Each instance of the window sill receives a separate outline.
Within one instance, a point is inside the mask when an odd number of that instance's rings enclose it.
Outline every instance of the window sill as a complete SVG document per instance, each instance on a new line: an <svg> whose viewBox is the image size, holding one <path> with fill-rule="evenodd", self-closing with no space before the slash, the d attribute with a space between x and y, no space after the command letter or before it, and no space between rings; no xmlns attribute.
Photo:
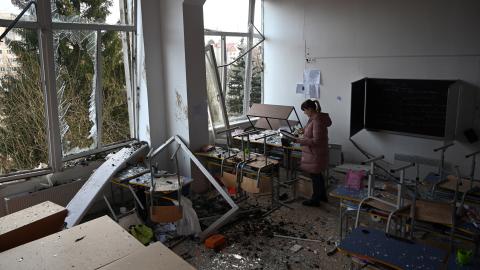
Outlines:
<svg viewBox="0 0 480 270"><path fill-rule="evenodd" d="M230 123L230 128L232 128L240 126L244 124L249 123L249 120L246 118L239 118L241 119L236 119ZM215 126L215 130L221 130L225 129L225 126L223 125L217 125L219 126ZM256 117L254 118L250 118L250 121L254 122L258 120L260 118ZM208 129L210 131L212 131L212 129L210 125Z"/></svg>

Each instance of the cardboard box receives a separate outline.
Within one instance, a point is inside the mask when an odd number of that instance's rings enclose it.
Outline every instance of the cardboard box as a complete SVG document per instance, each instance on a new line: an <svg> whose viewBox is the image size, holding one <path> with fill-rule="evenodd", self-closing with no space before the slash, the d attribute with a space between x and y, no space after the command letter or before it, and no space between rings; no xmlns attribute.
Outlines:
<svg viewBox="0 0 480 270"><path fill-rule="evenodd" d="M22 210L21 210L0 218L0 252L10 249L60 231L63 227L64 221L67 214L67 209L49 201L47 201Z"/></svg>
<svg viewBox="0 0 480 270"><path fill-rule="evenodd" d="M247 192L252 193L266 193L271 192L271 180L268 178L260 178L260 183L255 179L250 178L244 176L241 183L241 188Z"/></svg>
<svg viewBox="0 0 480 270"><path fill-rule="evenodd" d="M84 223L62 231L0 253L0 269L12 269L21 270L25 269L38 270L92 269L97 269L125 257L138 250L144 248L142 244L107 216L103 216L94 220Z"/></svg>
<svg viewBox="0 0 480 270"><path fill-rule="evenodd" d="M296 188L295 186L297 193L297 197L301 197L303 198L310 199L313 193L311 179L306 177L300 176L299 176L298 180L296 183Z"/></svg>
<svg viewBox="0 0 480 270"><path fill-rule="evenodd" d="M183 208L180 206L170 205L172 206L154 206L150 207L150 219L154 222L159 223L163 223L174 222L179 220L182 219L183 215Z"/></svg>
<svg viewBox="0 0 480 270"><path fill-rule="evenodd" d="M138 270L159 270L164 269L187 270L196 269L185 261L179 256L159 242L156 242L146 247L143 247L135 252L119 260L100 268L100 270L129 270L133 269Z"/></svg>

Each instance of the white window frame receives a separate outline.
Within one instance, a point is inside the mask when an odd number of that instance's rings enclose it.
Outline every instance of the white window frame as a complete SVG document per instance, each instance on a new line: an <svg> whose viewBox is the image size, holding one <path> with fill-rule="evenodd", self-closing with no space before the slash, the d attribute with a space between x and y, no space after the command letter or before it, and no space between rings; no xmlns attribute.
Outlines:
<svg viewBox="0 0 480 270"><path fill-rule="evenodd" d="M209 36L220 37L221 43L221 54L219 66L222 68L221 79L222 87L225 97L227 93L227 81L228 73L227 75L228 68L227 64L226 37L244 37L247 41L247 48L251 48L253 45L253 39L256 38L260 39L264 37L254 32L254 28L251 26L255 24L254 17L255 19L255 5L256 1L261 1L261 5L262 21L259 23L262 25L261 29L263 29L263 0L249 0L248 23L248 32L236 32L218 31L207 29L204 30L204 35L205 37ZM248 58L245 62L245 74L244 89L243 112L242 116L229 117L229 121L236 122L242 122L247 119L246 115L249 109L251 86L252 66L252 52L250 51L244 56ZM261 104L264 100L264 86L262 81Z"/></svg>
<svg viewBox="0 0 480 270"><path fill-rule="evenodd" d="M47 135L49 167L44 169L32 169L8 174L0 175L0 183L58 172L63 170L64 162L113 149L126 145L130 143L138 138L137 117L137 83L135 61L132 61L132 70L130 73L133 77L129 83L127 77L127 98L129 109L129 118L132 127L130 131L133 136L130 140L109 145L101 145L102 132L101 128L102 106L101 98L102 94L101 79L101 31L108 31L129 32L134 36L132 39L134 49L136 44L137 0L131 0L134 6L133 11L133 21L131 25L91 23L52 22L51 1L48 0L37 1L37 21L19 21L14 28L24 28L37 30L40 58L42 88L44 92L46 115ZM55 75L55 66L53 46L53 30L91 30L97 32L96 86L96 90L97 138L98 142L96 148L79 153L66 156L62 156L62 143L60 133L60 127L58 109L58 104ZM0 19L0 27L6 27L10 25L13 20ZM131 51L135 60L135 49Z"/></svg>

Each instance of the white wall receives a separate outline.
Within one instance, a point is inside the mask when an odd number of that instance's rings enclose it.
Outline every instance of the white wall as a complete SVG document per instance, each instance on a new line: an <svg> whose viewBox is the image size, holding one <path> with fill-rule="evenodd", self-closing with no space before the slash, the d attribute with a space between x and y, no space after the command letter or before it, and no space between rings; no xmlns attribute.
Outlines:
<svg viewBox="0 0 480 270"><path fill-rule="evenodd" d="M265 46L265 103L289 105L294 104L298 110L305 97L295 94L295 84L302 81L302 71L307 68L321 69L322 81L320 99L323 111L330 113L334 125L329 130L330 142L343 145L346 161L357 161L363 158L349 141L350 105L350 82L366 77L418 79L461 79L477 87L480 87L480 38L478 27L480 23L480 2L474 0L452 1L443 0L405 1L391 1L369 0L360 1L312 0L265 0L264 26L266 39ZM394 153L414 154L429 157L438 157L438 153L433 153L432 149L441 146L443 142L434 140L380 133L363 131L352 138L371 154L385 154L389 162L393 162ZM462 172L468 173L470 164L464 159L464 155L479 148L480 144L473 145L459 143L447 151L447 161L462 165ZM480 123L477 116L477 132L479 131ZM480 168L476 170L480 177Z"/></svg>
<svg viewBox="0 0 480 270"><path fill-rule="evenodd" d="M176 0L154 1L142 0L142 25L145 53L146 87L140 89L141 94L146 91L148 98L148 107L140 104L140 134L147 139L149 139L152 146L157 147L165 142L170 136L179 135L194 152L201 146L208 143L208 127L203 33L203 0L190 0L180 1ZM180 152L179 159L180 169L183 175L190 175L191 169L189 158ZM162 155L159 166L166 169L174 169L173 162L169 162L167 158L174 149L175 144L171 144L170 151ZM201 189L203 182L200 175L194 173L195 182L193 186L198 186L197 190ZM141 102L145 100L140 96Z"/></svg>
<svg viewBox="0 0 480 270"><path fill-rule="evenodd" d="M147 83L146 74L145 55L144 40L143 35L142 14L141 1L139 0L137 2L138 6L137 11L137 32L136 36L137 48L137 55L136 60L137 68L136 72L137 80L137 87L138 109L139 115L137 120L138 122L138 139L141 141L145 141L151 144L150 134L149 117L148 100Z"/></svg>

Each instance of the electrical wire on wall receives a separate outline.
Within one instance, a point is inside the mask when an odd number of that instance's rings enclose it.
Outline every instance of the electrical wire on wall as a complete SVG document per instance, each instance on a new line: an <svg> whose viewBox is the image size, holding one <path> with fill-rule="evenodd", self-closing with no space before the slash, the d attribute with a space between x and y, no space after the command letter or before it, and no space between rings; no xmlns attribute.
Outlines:
<svg viewBox="0 0 480 270"><path fill-rule="evenodd" d="M265 38L263 34L252 24L248 25L251 26L252 26L261 37L261 40L254 45L229 63L222 65L218 65L217 68L219 68L229 66L233 64L242 58L254 49L259 45L265 41Z"/></svg>

